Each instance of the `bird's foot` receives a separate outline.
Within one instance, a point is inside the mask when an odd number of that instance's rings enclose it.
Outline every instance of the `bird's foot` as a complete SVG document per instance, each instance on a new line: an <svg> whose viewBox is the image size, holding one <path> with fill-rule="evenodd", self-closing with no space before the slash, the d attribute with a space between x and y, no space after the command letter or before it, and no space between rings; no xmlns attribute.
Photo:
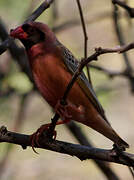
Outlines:
<svg viewBox="0 0 134 180"><path fill-rule="evenodd" d="M39 140L39 138L44 136L44 134L46 134L46 136L50 137L48 133L48 132L51 133L51 137L55 137L53 138L55 141L57 133L55 130L53 132L49 132L49 129L51 125L50 123L48 124L46 124L42 125L39 129L38 128L36 132L31 135L30 136L31 145L34 152L38 154L39 153L35 150L34 146L35 148L35 144L36 145L40 147ZM46 133L44 133L45 131Z"/></svg>
<svg viewBox="0 0 134 180"><path fill-rule="evenodd" d="M55 141L57 134L57 133L54 129L52 132L51 128L52 124L50 123L48 124L46 124L42 125L39 129L38 128L36 132L31 135L30 136L31 145L34 152L38 154L35 149L36 148L34 148L36 144L39 148L40 147L39 140L39 138L43 137L50 138L48 139L53 138ZM71 121L67 119L65 120L60 120L55 124L58 125L64 124L69 122Z"/></svg>
<svg viewBox="0 0 134 180"><path fill-rule="evenodd" d="M133 166L133 159L128 155L126 154L128 153L124 153L125 149L125 147L119 146L117 144L113 144L113 148L111 152L111 156L114 156L114 158L119 159L120 157L126 161L129 165L130 167Z"/></svg>
<svg viewBox="0 0 134 180"><path fill-rule="evenodd" d="M72 116L73 115L69 114L69 110L67 109L71 106L69 105L66 103L67 104L62 104L60 99L59 101L58 99L58 101L55 107L55 112L60 115L60 118L61 116L63 120L69 119L67 120L72 120Z"/></svg>
<svg viewBox="0 0 134 180"><path fill-rule="evenodd" d="M113 148L111 152L111 155L114 156L118 156L122 155L122 152L125 151L125 147L119 146L117 144L113 144Z"/></svg>

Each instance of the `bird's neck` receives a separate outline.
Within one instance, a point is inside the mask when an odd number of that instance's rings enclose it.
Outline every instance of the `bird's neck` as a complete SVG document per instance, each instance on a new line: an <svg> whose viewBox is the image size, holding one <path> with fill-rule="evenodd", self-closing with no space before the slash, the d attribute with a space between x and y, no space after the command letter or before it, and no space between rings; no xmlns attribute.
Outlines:
<svg viewBox="0 0 134 180"><path fill-rule="evenodd" d="M54 54L57 50L56 46L52 43L39 43L37 44L36 44L29 49L28 48L27 53L31 64L34 60L35 60L40 56L44 56L45 58L45 55L50 54Z"/></svg>

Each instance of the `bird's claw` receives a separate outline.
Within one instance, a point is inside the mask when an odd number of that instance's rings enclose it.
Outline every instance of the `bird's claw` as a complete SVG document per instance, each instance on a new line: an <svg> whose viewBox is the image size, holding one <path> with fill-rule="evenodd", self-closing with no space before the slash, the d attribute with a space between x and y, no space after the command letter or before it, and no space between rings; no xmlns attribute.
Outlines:
<svg viewBox="0 0 134 180"><path fill-rule="evenodd" d="M117 144L113 144L113 148L115 151L122 152L126 150L124 146L118 146Z"/></svg>
<svg viewBox="0 0 134 180"><path fill-rule="evenodd" d="M118 156L122 155L122 152L125 151L125 148L121 146L116 145L118 144L113 144L113 148L111 152L111 156Z"/></svg>
<svg viewBox="0 0 134 180"><path fill-rule="evenodd" d="M49 136L50 137L47 132L48 132L50 125L51 124L44 124L46 125L42 125L39 129L38 128L36 132L31 135L30 134L30 139L32 148L35 153L39 154L35 149L36 144L39 148L40 147L39 140L40 138L44 136L44 132L46 132L46 136ZM53 138L55 141L57 133L55 130L53 132L49 132L52 133L52 137L55 137Z"/></svg>

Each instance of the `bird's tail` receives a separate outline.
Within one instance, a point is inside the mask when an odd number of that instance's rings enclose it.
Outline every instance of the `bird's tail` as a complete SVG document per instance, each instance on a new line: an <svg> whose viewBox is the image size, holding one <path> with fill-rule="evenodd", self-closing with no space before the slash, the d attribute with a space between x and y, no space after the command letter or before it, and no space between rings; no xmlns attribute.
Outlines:
<svg viewBox="0 0 134 180"><path fill-rule="evenodd" d="M83 125L84 124L92 128L98 132L102 134L106 137L113 141L118 147L124 150L130 146L115 132L108 121L101 116L99 115L95 115L90 113L88 116L89 116L89 120L87 121L83 121ZM92 120L91 118L92 116Z"/></svg>
<svg viewBox="0 0 134 180"><path fill-rule="evenodd" d="M124 149L129 148L129 144L124 141L121 137L120 139L120 137L114 130L114 134L116 134L116 137L114 141L117 146L119 146L119 147Z"/></svg>

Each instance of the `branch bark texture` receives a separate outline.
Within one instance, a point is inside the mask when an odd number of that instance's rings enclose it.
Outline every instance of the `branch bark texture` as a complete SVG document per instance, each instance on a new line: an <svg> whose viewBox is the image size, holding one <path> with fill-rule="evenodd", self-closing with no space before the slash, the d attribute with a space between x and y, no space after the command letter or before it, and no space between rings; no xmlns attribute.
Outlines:
<svg viewBox="0 0 134 180"><path fill-rule="evenodd" d="M125 165L134 167L134 155L133 155L129 153L123 152L121 156L119 156L112 150L110 150L95 148L87 146L69 143L61 141L44 138L43 137L39 139L40 148L37 144L35 147L49 150L73 156L75 156L81 160L92 159L96 159L110 162L114 162L119 164L123 164ZM2 126L0 130L0 142L6 142L20 145L24 148L22 149L26 149L27 146L31 146L30 136L28 135L16 133L12 132L7 130L6 127ZM130 161L128 162L127 158L129 158Z"/></svg>

